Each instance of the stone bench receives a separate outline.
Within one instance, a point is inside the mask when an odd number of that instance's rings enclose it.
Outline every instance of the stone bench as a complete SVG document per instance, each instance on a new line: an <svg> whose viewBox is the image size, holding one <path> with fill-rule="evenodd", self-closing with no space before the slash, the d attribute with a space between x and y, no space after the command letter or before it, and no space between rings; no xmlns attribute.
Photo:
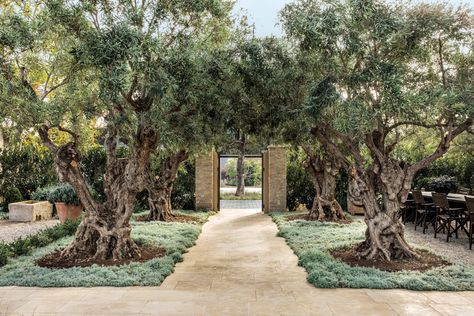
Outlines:
<svg viewBox="0 0 474 316"><path fill-rule="evenodd" d="M12 203L8 205L9 211L9 221L28 222L39 221L43 220L47 220L52 218L53 209L51 204L47 201L21 201L23 202Z"/></svg>

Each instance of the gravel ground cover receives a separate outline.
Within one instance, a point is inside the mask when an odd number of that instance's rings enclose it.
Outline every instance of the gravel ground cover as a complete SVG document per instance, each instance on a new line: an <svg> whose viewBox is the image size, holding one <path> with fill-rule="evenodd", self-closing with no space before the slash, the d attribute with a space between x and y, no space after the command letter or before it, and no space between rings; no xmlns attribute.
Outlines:
<svg viewBox="0 0 474 316"><path fill-rule="evenodd" d="M424 235L421 228L414 229L414 225L410 223L406 223L405 236L409 242L425 248L429 248L438 255L448 258L451 262L458 263L464 263L474 265L474 250L469 250L469 241L467 236L462 232L459 233L459 238L450 238L449 242L446 242L446 234L439 234L435 240L433 228L428 229Z"/></svg>
<svg viewBox="0 0 474 316"><path fill-rule="evenodd" d="M9 243L15 241L16 239L23 238L36 233L40 231L54 226L58 224L60 220L54 219L50 220L41 221L25 223L19 222L12 222L8 220L0 220L0 243Z"/></svg>

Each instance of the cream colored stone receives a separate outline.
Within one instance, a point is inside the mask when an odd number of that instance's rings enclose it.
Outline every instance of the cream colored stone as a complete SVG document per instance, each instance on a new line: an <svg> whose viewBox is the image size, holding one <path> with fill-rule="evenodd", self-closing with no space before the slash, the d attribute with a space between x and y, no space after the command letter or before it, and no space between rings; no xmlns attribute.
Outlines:
<svg viewBox="0 0 474 316"><path fill-rule="evenodd" d="M39 221L43 220L47 220L52 218L52 204L47 201L21 201L23 202L12 203L8 205L9 213L9 221L26 222Z"/></svg>
<svg viewBox="0 0 474 316"><path fill-rule="evenodd" d="M444 292L424 292L425 296L426 296L435 303L442 304L471 304L470 300L454 292L448 294Z"/></svg>
<svg viewBox="0 0 474 316"><path fill-rule="evenodd" d="M331 289L317 289L306 281L306 273L297 263L297 258L282 238L276 237L276 229L270 218L257 210L223 210L217 215L212 217L205 226L197 244L184 257L184 262L178 263L174 274L170 275L160 287L92 288L30 288L8 287L0 288L0 315L127 315L238 315L345 315L424 315L474 315L473 292L417 292L401 290Z"/></svg>
<svg viewBox="0 0 474 316"><path fill-rule="evenodd" d="M263 177L264 177L263 184L263 192L264 196L263 201L264 206L263 208L264 212L283 211L287 211L287 206L286 202L287 198L287 148L283 146L269 146L267 150L263 154L263 164L264 168Z"/></svg>
<svg viewBox="0 0 474 316"><path fill-rule="evenodd" d="M422 303L416 303L416 301L411 302L413 303L405 303L399 304L391 303L389 304L392 308L394 310L401 316L439 316L443 315L430 306Z"/></svg>
<svg viewBox="0 0 474 316"><path fill-rule="evenodd" d="M217 192L216 176L218 165L216 158L217 154L213 148L209 153L197 157L195 165L195 206L197 210L218 210L218 205Z"/></svg>
<svg viewBox="0 0 474 316"><path fill-rule="evenodd" d="M356 304L344 304L345 299L340 297L340 304L328 304L330 310L336 315L352 315L375 316L399 316L391 307L390 305L383 303L377 303L367 304L367 302L360 302Z"/></svg>
<svg viewBox="0 0 474 316"><path fill-rule="evenodd" d="M432 307L443 315L446 316L453 316L470 315L474 315L474 307L472 304L466 305L468 304L456 304L452 303L454 304L431 304L431 308Z"/></svg>

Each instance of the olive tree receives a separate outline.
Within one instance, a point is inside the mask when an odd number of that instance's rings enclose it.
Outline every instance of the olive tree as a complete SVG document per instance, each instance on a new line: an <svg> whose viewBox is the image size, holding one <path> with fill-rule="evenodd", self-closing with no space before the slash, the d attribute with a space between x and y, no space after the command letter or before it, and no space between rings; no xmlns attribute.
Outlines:
<svg viewBox="0 0 474 316"><path fill-rule="evenodd" d="M474 113L472 87L473 72L472 17L466 8L454 8L439 4L395 5L373 0L355 0L351 1L299 1L286 7L282 14L288 34L298 45L302 58L309 66L313 82L303 109L313 121L311 132L328 154L332 155L349 170L366 210L365 220L367 224L366 239L358 248L360 257L387 260L418 257L404 239L404 227L398 216L399 207L406 202L415 174L446 153L453 139L471 127ZM435 150L410 165L392 153L403 137L417 137L409 131L418 128L434 129L438 132L438 144ZM377 203L377 197L381 193L382 204Z"/></svg>
<svg viewBox="0 0 474 316"><path fill-rule="evenodd" d="M226 79L229 75L228 55L224 47L213 51L211 44L210 52L196 56L176 53L166 67L169 78L173 83L174 92L169 94L167 102L175 104L176 109L187 109L183 111L179 110L165 117L166 123L162 132L160 142L161 149L155 155L159 165L156 172L152 167L150 177L150 185L147 190L149 195L150 220L168 221L173 219L171 204L171 197L173 185L177 177L178 171L183 162L202 152L216 143L218 143L225 133L225 125L226 114L229 108L229 103L222 92L227 86Z"/></svg>
<svg viewBox="0 0 474 316"><path fill-rule="evenodd" d="M49 22L50 30L58 33L48 39L54 44L69 39L67 45L57 45L56 49L51 49L43 39L41 32L34 33L36 20L22 17L26 11L11 12L5 21L14 17L21 20L23 34L30 35L28 43L2 41L2 49L7 50L6 71L1 70L8 89L16 91L14 102L27 111L20 113L10 113L14 121L27 120L36 127L44 145L52 151L55 157L55 167L60 179L72 185L85 208L86 214L72 243L63 250L56 260L115 260L140 257L140 250L130 237L131 228L129 222L135 205L137 193L149 188L149 168L151 156L161 149L160 142L161 134L169 128L182 128L182 126L171 127L168 123L171 116L202 115L198 108L194 109L173 102L170 94L175 93L173 78L164 65L178 54L205 55L209 47L203 44L209 41L220 42L225 36L225 30L230 4L224 1L166 1L154 0L135 2L110 0L97 2L83 1L52 0L46 1L42 13ZM104 177L104 201L97 200L87 184L80 167L81 154L78 145L81 140L81 131L72 124L69 128L65 123L87 114L103 117L106 125L105 144L107 159ZM43 84L36 84L42 81L33 65L29 68L31 56L41 59L65 53L62 71L55 76L54 93L44 87L52 79L47 76ZM50 136L53 129L58 129L70 135L71 141L65 144L57 144ZM131 153L123 159L116 154L119 138L126 141ZM4 23L2 27L2 34L16 34L19 23ZM2 106L7 106L13 100L6 94L2 94ZM45 63L55 69L55 64L48 59ZM34 110L38 115L30 117Z"/></svg>

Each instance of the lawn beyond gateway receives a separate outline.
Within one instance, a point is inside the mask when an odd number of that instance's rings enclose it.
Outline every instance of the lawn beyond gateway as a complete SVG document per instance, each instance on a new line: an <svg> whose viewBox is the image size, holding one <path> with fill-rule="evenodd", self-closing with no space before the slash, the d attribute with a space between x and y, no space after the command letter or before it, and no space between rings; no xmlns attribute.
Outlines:
<svg viewBox="0 0 474 316"><path fill-rule="evenodd" d="M361 267L353 267L331 256L330 252L339 249L352 247L364 240L365 224L362 220L356 220L349 224L339 224L326 222L298 220L291 221L287 219L296 213L274 213L270 215L279 227L279 236L283 237L299 258L299 265L305 268L308 274L307 280L317 288L341 288L404 289L424 291L429 290L451 291L468 290L474 290L474 267L468 264L452 263L452 265L434 268L424 272L414 271L408 271L388 272L373 268ZM429 251L431 250L412 245L415 249Z"/></svg>
<svg viewBox="0 0 474 316"><path fill-rule="evenodd" d="M76 267L65 269L52 269L39 267L35 262L46 255L64 247L71 242L72 237L66 237L52 243L47 246L34 250L31 255L23 256L9 260L8 264L0 269L0 286L66 287L118 286L159 286L165 278L173 272L175 264L182 260L182 254L186 252L188 248L193 246L201 231L202 226L213 212L187 212L181 211L176 213L180 215L190 215L196 217L196 221L184 223L178 222L142 222L132 221L132 237L137 244L141 246L157 247L164 249L165 255L145 262L135 262L127 265L117 266L103 266L93 265L89 267Z"/></svg>

